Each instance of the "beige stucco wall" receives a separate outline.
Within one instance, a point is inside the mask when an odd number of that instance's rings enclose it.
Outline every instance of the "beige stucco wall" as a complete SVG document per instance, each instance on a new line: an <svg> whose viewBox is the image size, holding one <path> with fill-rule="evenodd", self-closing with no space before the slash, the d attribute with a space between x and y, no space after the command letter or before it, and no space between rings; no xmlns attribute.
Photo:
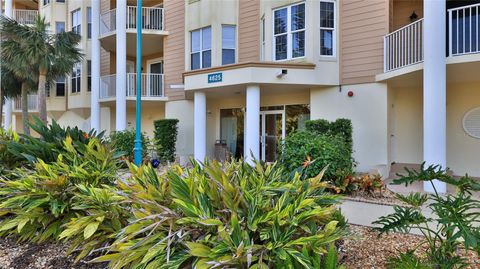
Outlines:
<svg viewBox="0 0 480 269"><path fill-rule="evenodd" d="M146 105L142 105L142 113L141 122L142 132L146 134L149 138L153 138L154 134L154 127L153 122L156 120L165 118L165 107L164 103L158 102L156 105L150 102L150 104ZM134 130L136 125L136 120L135 107L132 105L127 107L127 129L131 129Z"/></svg>
<svg viewBox="0 0 480 269"><path fill-rule="evenodd" d="M469 136L463 129L463 117L469 110L480 106L480 93L478 89L480 85L477 81L477 83L459 83L447 85L447 166L457 175L462 175L466 173L476 177L480 176L480 140ZM395 122L393 146L393 161L401 163L421 163L423 158L423 109L422 88L416 88L408 89L403 88L399 89L393 89L394 95L394 115Z"/></svg>
<svg viewBox="0 0 480 269"><path fill-rule="evenodd" d="M193 101L189 100L180 100L176 101L170 101L165 104L165 118L172 119L179 119L178 128L178 132L176 146L177 155L179 155L181 164L188 162L188 158L193 155L194 144L193 146L194 139L193 135L194 131L194 105Z"/></svg>
<svg viewBox="0 0 480 269"><path fill-rule="evenodd" d="M373 83L369 84L347 85L340 87L332 87L313 89L311 91L311 119L320 119L335 120L339 118L346 118L352 120L353 128L353 138L354 158L358 163L357 170L362 171L368 171L372 169L378 169L384 175L388 173L388 141L387 137L388 123L388 110L387 106L388 94L385 84L379 83ZM350 90L355 94L352 98L347 95Z"/></svg>

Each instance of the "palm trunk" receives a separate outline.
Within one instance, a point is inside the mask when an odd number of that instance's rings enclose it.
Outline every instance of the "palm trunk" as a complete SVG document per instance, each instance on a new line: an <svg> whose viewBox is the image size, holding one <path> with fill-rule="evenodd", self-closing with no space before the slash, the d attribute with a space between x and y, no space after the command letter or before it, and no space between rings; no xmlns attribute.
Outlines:
<svg viewBox="0 0 480 269"><path fill-rule="evenodd" d="M46 75L44 72L40 72L38 84L38 103L39 117L42 122L46 125L48 124L47 119L46 97Z"/></svg>
<svg viewBox="0 0 480 269"><path fill-rule="evenodd" d="M23 131L25 135L30 135L29 117L28 108L28 87L26 83L24 81L21 86L21 93L22 113L22 117L23 127Z"/></svg>

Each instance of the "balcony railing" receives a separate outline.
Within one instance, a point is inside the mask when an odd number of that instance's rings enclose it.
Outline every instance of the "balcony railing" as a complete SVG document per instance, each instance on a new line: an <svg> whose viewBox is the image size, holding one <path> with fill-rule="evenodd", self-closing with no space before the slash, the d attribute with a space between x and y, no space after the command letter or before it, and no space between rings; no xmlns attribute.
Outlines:
<svg viewBox="0 0 480 269"><path fill-rule="evenodd" d="M28 111L38 111L38 95L36 94L29 94L27 97ZM21 98L15 98L14 101L13 110L16 111L21 111L22 109L22 102Z"/></svg>
<svg viewBox="0 0 480 269"><path fill-rule="evenodd" d="M384 72L388 72L399 68L415 64L423 61L423 19L420 19L389 34L384 37Z"/></svg>
<svg viewBox="0 0 480 269"><path fill-rule="evenodd" d="M39 14L37 10L27 10L18 9L14 10L14 19L18 22L22 24L34 24L35 20L35 19L38 15Z"/></svg>
<svg viewBox="0 0 480 269"><path fill-rule="evenodd" d="M480 45L479 41L480 31L480 4L466 6L452 9L448 9L449 21L449 55L453 56L480 52Z"/></svg>
<svg viewBox="0 0 480 269"><path fill-rule="evenodd" d="M164 87L163 74L142 73L141 75L142 79L141 83L142 91L142 97L164 97ZM116 75L101 76L100 99L116 98ZM136 97L136 73L127 73L127 82L126 97Z"/></svg>
<svg viewBox="0 0 480 269"><path fill-rule="evenodd" d="M164 30L164 9L155 7L142 7L142 29L147 30ZM101 35L106 34L112 32L116 30L116 9L107 11L101 14L101 22L100 33ZM127 6L127 14L126 29L137 29L137 21L136 19L138 10L136 6Z"/></svg>

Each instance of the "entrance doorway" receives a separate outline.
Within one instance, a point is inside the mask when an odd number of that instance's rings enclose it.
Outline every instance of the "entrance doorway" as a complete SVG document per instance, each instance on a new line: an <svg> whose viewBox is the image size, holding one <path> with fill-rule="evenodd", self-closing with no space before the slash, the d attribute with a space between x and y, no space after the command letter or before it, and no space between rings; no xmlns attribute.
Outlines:
<svg viewBox="0 0 480 269"><path fill-rule="evenodd" d="M271 111L260 111L260 157L262 161L273 162L277 159L277 155L279 151L279 147L281 146L281 142L285 137L285 110L275 110Z"/></svg>

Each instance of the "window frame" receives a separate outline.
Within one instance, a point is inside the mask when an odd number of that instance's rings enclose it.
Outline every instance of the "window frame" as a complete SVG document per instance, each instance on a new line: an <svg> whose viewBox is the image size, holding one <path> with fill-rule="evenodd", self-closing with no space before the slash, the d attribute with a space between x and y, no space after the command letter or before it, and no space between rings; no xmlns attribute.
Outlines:
<svg viewBox="0 0 480 269"><path fill-rule="evenodd" d="M92 90L92 84L91 75L92 71L91 66L91 60L87 60L87 92L91 92Z"/></svg>
<svg viewBox="0 0 480 269"><path fill-rule="evenodd" d="M222 65L233 64L237 63L237 31L237 26L232 24L222 24L221 27L222 31L222 35L221 37L222 41L221 48L221 55ZM227 28L233 28L234 32L234 43L233 47L224 47L224 42L223 33L224 27ZM233 63L229 63L225 64L223 62L223 51L226 50L233 50L234 54L234 59Z"/></svg>
<svg viewBox="0 0 480 269"><path fill-rule="evenodd" d="M190 70L196 70L213 67L212 66L212 36L213 36L212 25L208 26L197 29L190 31ZM204 49L203 46L203 41L204 33L203 35L204 30L210 28L210 48L208 49ZM199 36L199 43L200 47L199 51L193 51L193 33L199 31L200 35ZM210 51L210 66L206 67L203 66L203 53L207 51ZM193 69L192 66L192 62L193 64L192 58L193 54L197 54L195 53L199 53L199 68Z"/></svg>
<svg viewBox="0 0 480 269"><path fill-rule="evenodd" d="M334 0L323 0L319 1L319 22L318 20L319 26L319 31L318 29L319 37L319 53L320 57L335 58L337 54L337 47L336 49L337 43L336 32L337 24L336 19L337 21L337 8L336 1ZM322 27L321 24L321 18L320 14L321 10L321 4L322 2L331 3L333 4L333 16L334 14L333 23L333 28L327 27ZM332 31L332 55L322 54L322 47L321 38L322 38L321 34L322 30L325 30Z"/></svg>
<svg viewBox="0 0 480 269"><path fill-rule="evenodd" d="M63 32L67 31L66 30L66 23L63 21L56 21L55 24L55 33L62 33L58 31L58 26L59 24L63 24Z"/></svg>
<svg viewBox="0 0 480 269"><path fill-rule="evenodd" d="M78 9L71 11L71 23L72 23L71 27L71 31L78 34L79 35L81 35L81 31L82 17L81 10L79 7ZM78 11L78 24L75 24L75 20L76 16L75 15Z"/></svg>
<svg viewBox="0 0 480 269"><path fill-rule="evenodd" d="M66 79L65 77L61 77L63 78L63 82L60 78L57 78L55 81L55 96L58 97L65 97L66 93ZM58 92L59 94L58 85L61 84L62 84L64 88L63 91L63 95L59 95Z"/></svg>
<svg viewBox="0 0 480 269"><path fill-rule="evenodd" d="M87 19L87 39L91 39L92 37L92 9L91 7L87 7L87 13L86 11Z"/></svg>
<svg viewBox="0 0 480 269"><path fill-rule="evenodd" d="M71 83L71 92L72 94L76 94L81 92L81 83L82 67L82 63L80 62L78 63L76 63L73 68L70 81ZM77 71L74 74L73 70Z"/></svg>
<svg viewBox="0 0 480 269"><path fill-rule="evenodd" d="M273 61L287 61L289 60L305 58L307 53L306 49L307 31L306 33L307 27L307 14L306 10L307 6L305 1L303 1L273 9L272 12L272 19L271 23L272 27L272 57ZM304 28L291 31L291 11L292 7L300 5L304 5L305 14L304 19ZM287 23L286 32L277 34L275 34L275 12L283 9L287 9ZM304 32L304 56L292 57L293 51L293 34L297 33L300 32ZM276 36L287 35L287 57L284 59L276 59Z"/></svg>
<svg viewBox="0 0 480 269"><path fill-rule="evenodd" d="M45 6L46 6L50 4L51 2L51 0L43 0L42 2L44 7Z"/></svg>

